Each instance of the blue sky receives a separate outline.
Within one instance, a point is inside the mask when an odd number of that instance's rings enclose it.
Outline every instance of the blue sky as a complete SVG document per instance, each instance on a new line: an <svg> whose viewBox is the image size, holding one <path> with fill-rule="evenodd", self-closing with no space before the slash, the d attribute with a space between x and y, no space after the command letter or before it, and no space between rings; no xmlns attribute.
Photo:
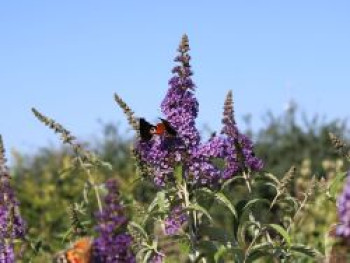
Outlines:
<svg viewBox="0 0 350 263"><path fill-rule="evenodd" d="M0 1L0 131L8 148L30 152L51 142L58 145L58 139L32 116L30 108L34 106L63 124L81 139L88 139L100 131L99 119L105 122L112 121L121 125L123 132L128 133L126 119L113 101L113 93L118 92L137 114L153 120L160 116L159 105L166 91L176 49L182 34L187 33L190 39L192 62L200 107L199 125L206 123L213 128L219 128L223 101L227 90L233 89L238 120L246 113L252 113L254 126L259 127L263 114L269 109L276 113L281 113L287 101L293 97L304 111L311 115L317 113L332 118L348 118L348 99L350 92L350 1L299 0L293 1L186 1L182 0L174 1L41 1L28 1Z"/></svg>

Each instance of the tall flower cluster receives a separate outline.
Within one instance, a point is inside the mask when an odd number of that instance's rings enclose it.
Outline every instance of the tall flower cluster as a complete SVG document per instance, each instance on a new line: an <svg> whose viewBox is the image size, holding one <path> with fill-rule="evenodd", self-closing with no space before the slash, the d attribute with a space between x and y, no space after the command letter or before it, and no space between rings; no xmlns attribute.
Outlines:
<svg viewBox="0 0 350 263"><path fill-rule="evenodd" d="M336 231L336 235L345 239L350 240L350 172L348 172L347 177L346 183L343 190L342 194L338 197L337 203L338 213L339 223L340 223L337 227Z"/></svg>
<svg viewBox="0 0 350 263"><path fill-rule="evenodd" d="M187 35L184 35L178 49L179 55L175 58L175 62L179 62L181 64L174 67L172 71L174 75L169 81L169 89L161 105L161 110L171 124L177 132L178 136L186 147L190 150L198 145L200 141L199 133L195 126L195 120L198 114L199 105L193 93L195 86L191 78L192 74L190 63L191 58L188 53L189 49L189 43Z"/></svg>
<svg viewBox="0 0 350 263"><path fill-rule="evenodd" d="M195 86L191 78L192 73L190 65L189 47L187 35L184 35L178 49L179 54L175 59L180 65L174 67L173 71L174 75L169 82L169 89L161 105L161 109L167 120L177 132L176 138L157 136L146 142L140 141L137 146L141 159L150 165L154 172L154 181L157 186L164 186L166 182L173 179L174 166L178 163L182 162L186 166L188 166L188 157L198 145L200 141L200 136L198 131L195 126L195 122L198 112L198 103L193 94Z"/></svg>
<svg viewBox="0 0 350 263"><path fill-rule="evenodd" d="M223 178L227 179L239 172L249 169L253 171L258 171L263 168L263 164L262 160L256 157L253 151L253 144L251 140L245 135L240 133L238 129L234 118L233 99L232 93L233 92L229 91L226 98L224 106L223 121L222 119L223 127L221 133L225 135L226 145L226 155L225 153L226 168L223 172Z"/></svg>
<svg viewBox="0 0 350 263"><path fill-rule="evenodd" d="M254 155L252 142L249 138L239 132L234 119L233 108L232 92L229 92L224 106L223 127L221 135L214 137L203 143L195 124L198 113L199 104L194 95L195 85L191 78L192 74L190 63L191 58L188 53L189 49L188 37L184 35L178 49L179 54L174 60L180 64L174 67L172 71L174 75L169 82L169 88L164 99L161 104L161 109L167 120L177 133L177 137L161 136L155 136L149 141L139 141L136 147L140 157L141 161L148 164L153 170L155 184L159 186L164 186L166 182L174 178L173 172L176 165L182 165L183 176L187 181L200 186L217 186L223 181L230 178L240 172L249 170L258 171L263 167L262 161ZM212 161L215 158L222 158L225 162L225 168L220 168L215 166Z"/></svg>
<svg viewBox="0 0 350 263"><path fill-rule="evenodd" d="M98 225L96 229L100 236L93 241L93 253L96 262L115 263L131 263L135 262L135 257L131 249L132 237L125 230L128 220L124 214L124 210L119 202L118 187L115 180L109 180L105 183L108 193L104 199L105 205L103 211L96 214Z"/></svg>
<svg viewBox="0 0 350 263"><path fill-rule="evenodd" d="M15 262L14 247L14 240L17 239L23 238L25 234L25 223L20 214L19 209L19 203L16 198L13 190L10 184L10 177L6 166L6 162L2 140L0 135L0 263L10 263Z"/></svg>

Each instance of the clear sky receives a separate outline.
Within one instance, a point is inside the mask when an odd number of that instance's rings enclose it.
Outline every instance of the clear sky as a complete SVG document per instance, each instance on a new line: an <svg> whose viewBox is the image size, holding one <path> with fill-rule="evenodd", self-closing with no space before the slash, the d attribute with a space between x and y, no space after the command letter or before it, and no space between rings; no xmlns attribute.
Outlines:
<svg viewBox="0 0 350 263"><path fill-rule="evenodd" d="M237 1L233 0L221 1L150 1L100 1L76 0L46 1L33 0L29 1L0 1L0 131L8 148L29 152L51 142L58 144L58 139L32 116L30 108L34 106L63 124L81 139L87 139L100 130L98 120L118 122L127 134L126 119L113 101L113 93L118 92L137 114L152 120L160 116L159 105L166 91L176 49L182 34L187 33L190 39L194 79L198 87L197 94L200 104L199 124L209 123L212 128L219 128L223 102L227 91L232 88L235 99L235 107L238 119L247 113L252 113L254 125L261 125L261 115L269 109L278 114L292 96L300 105L301 109L310 114L318 113L333 118L347 118L349 113L350 75L350 1L297 0L289 1Z"/></svg>

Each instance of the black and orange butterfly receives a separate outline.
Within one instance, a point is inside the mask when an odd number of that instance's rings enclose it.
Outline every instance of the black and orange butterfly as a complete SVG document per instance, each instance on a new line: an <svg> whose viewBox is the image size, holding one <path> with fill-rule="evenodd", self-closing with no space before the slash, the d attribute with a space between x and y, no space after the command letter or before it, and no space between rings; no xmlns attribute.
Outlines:
<svg viewBox="0 0 350 263"><path fill-rule="evenodd" d="M60 252L55 256L54 261L56 263L93 263L92 256L92 238L86 237L78 239L70 248Z"/></svg>
<svg viewBox="0 0 350 263"><path fill-rule="evenodd" d="M176 136L177 134L176 130L172 127L168 121L160 118L161 122L155 125L153 125L148 122L143 118L140 118L139 123L140 136L142 140L149 141L153 136L154 135L163 135Z"/></svg>

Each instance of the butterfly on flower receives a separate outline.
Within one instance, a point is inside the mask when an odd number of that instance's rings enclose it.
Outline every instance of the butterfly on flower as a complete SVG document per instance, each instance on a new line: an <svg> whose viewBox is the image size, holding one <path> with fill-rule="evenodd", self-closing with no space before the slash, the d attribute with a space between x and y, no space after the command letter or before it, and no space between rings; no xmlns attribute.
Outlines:
<svg viewBox="0 0 350 263"><path fill-rule="evenodd" d="M55 256L54 261L56 263L93 263L92 257L92 253L91 249L92 245L92 239L88 237L84 237L79 239L73 243L73 245L69 248L65 250L60 252Z"/></svg>
<svg viewBox="0 0 350 263"><path fill-rule="evenodd" d="M151 140L154 134L155 135L162 135L175 136L178 134L177 133L167 120L163 119L160 118L161 122L155 125L153 125L148 122L143 118L140 118L139 123L140 136L142 140L147 141Z"/></svg>

